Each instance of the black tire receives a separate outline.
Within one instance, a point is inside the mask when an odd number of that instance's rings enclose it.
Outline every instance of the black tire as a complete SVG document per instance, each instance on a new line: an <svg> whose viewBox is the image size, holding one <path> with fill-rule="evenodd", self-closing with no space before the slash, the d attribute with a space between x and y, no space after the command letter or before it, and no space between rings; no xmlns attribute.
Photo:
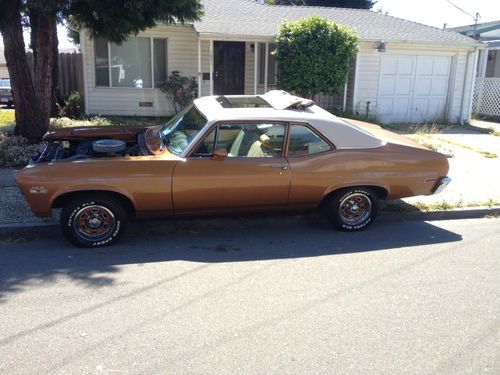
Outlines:
<svg viewBox="0 0 500 375"><path fill-rule="evenodd" d="M369 188L361 187L354 187L352 188L347 188L336 191L326 198L322 208L327 217L337 229L344 231L356 231L364 229L374 221L377 215L378 209L379 198L375 191Z"/></svg>
<svg viewBox="0 0 500 375"><path fill-rule="evenodd" d="M116 242L126 229L128 223L128 219L126 211L123 205L119 200L112 196L104 194L99 194L85 195L87 194L74 197L64 203L61 214L60 222L63 233L67 240L77 247L95 248L97 247L108 246Z"/></svg>

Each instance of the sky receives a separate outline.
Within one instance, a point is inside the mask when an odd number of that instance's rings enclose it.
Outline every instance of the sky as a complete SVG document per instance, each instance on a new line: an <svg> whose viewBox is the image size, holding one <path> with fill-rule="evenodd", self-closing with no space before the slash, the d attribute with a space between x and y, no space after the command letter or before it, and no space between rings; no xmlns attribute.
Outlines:
<svg viewBox="0 0 500 375"><path fill-rule="evenodd" d="M382 8L384 12L388 11L391 16L402 18L440 28L442 28L445 22L450 27L472 24L474 22L472 17L465 14L457 9L446 0L378 0L373 9L377 9ZM452 2L468 13L474 16L478 11L481 17L478 23L500 20L500 0L452 0Z"/></svg>
<svg viewBox="0 0 500 375"><path fill-rule="evenodd" d="M446 0L378 0L373 9L377 10L381 8L384 12L388 12L389 15L432 26L442 28L444 23L449 27L464 25L473 23L473 18L465 14L457 9ZM456 5L472 15L479 13L481 17L479 22L487 22L496 20L500 20L500 0L450 0ZM59 44L60 48L70 48L74 46L67 40L65 27L61 25L58 29ZM29 35L25 32L25 40L28 41ZM0 37L0 46L3 44Z"/></svg>

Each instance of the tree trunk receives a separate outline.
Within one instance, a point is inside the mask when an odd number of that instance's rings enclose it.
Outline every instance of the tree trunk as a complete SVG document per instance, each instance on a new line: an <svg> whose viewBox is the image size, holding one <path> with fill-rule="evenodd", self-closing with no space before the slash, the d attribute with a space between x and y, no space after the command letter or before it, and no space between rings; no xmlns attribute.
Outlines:
<svg viewBox="0 0 500 375"><path fill-rule="evenodd" d="M51 113L51 117L55 117L59 115L60 106L62 103L63 98L60 97L59 92L59 63L58 59L59 55L58 48L57 25L56 19L54 17L52 28L53 26L53 34L52 53L53 57L52 78L52 92Z"/></svg>
<svg viewBox="0 0 500 375"><path fill-rule="evenodd" d="M53 57L54 39L56 31L55 25L56 21L55 15L51 16L35 10L30 9L30 17L32 40L35 42L33 47L34 51L34 74L33 79L35 95L39 105L40 125L41 130L45 133L48 128L50 118L52 102L52 90L53 84L52 80L53 72Z"/></svg>
<svg viewBox="0 0 500 375"><path fill-rule="evenodd" d="M4 17L0 26L0 31L3 37L5 57L10 77L14 100L16 121L15 134L24 136L31 142L39 141L48 128L48 121L42 116L35 92L34 85L27 59L23 37L23 32L21 22L21 0L12 0L3 3L7 5L2 10Z"/></svg>

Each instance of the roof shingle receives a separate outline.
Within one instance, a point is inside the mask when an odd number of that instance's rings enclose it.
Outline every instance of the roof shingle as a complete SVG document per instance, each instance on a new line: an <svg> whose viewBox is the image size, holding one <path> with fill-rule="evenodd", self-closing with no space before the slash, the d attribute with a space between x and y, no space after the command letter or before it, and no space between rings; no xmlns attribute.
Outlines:
<svg viewBox="0 0 500 375"><path fill-rule="evenodd" d="M251 0L202 0L205 10L205 14L202 20L195 23L195 29L202 34L220 34L237 36L272 37L276 35L279 25L285 20L294 21L307 16L318 15L339 23L356 30L361 40L369 41L378 40L420 43L464 45L475 45L480 44L473 39L451 31L444 31L440 29L425 25L363 9L303 6L287 6L263 5Z"/></svg>

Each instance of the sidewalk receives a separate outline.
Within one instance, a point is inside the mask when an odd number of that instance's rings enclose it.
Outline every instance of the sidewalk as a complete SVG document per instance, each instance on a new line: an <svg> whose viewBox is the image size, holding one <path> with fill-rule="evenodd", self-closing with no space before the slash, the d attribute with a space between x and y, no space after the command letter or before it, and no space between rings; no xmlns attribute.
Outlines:
<svg viewBox="0 0 500 375"><path fill-rule="evenodd" d="M440 133L420 135L422 142L430 142L441 152L454 155L449 159L450 167L449 175L453 181L442 193L437 195L406 198L401 201L394 201L388 202L392 208L405 205L405 209L444 210L451 208L464 208L474 206L498 206L500 201L500 137L458 128L451 128ZM0 169L0 226L20 224L28 225L53 224L58 224L58 211L51 219L39 219L33 215L13 178L14 169ZM497 157L491 158L485 157L481 151L497 155Z"/></svg>

